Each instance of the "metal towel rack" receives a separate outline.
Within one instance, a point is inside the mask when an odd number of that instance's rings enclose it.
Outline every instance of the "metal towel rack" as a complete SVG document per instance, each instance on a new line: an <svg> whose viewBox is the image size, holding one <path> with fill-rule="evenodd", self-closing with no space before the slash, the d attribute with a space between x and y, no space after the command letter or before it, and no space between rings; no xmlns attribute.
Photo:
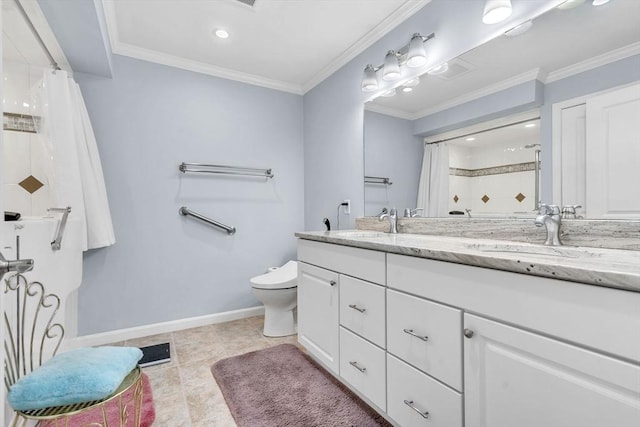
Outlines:
<svg viewBox="0 0 640 427"><path fill-rule="evenodd" d="M233 235L236 231L236 227L226 225L216 221L198 213L194 212L183 206L179 210L179 214L183 216L191 216L202 221L220 229L225 231L229 235Z"/></svg>
<svg viewBox="0 0 640 427"><path fill-rule="evenodd" d="M367 183L377 184L392 185L390 178L386 177L366 176L364 176L364 182Z"/></svg>
<svg viewBox="0 0 640 427"><path fill-rule="evenodd" d="M267 169L251 168L222 165L215 165L196 163L186 163L184 162L179 165L179 170L184 173L189 172L206 173L251 176L263 176L267 178L273 178L274 176L271 168Z"/></svg>
<svg viewBox="0 0 640 427"><path fill-rule="evenodd" d="M63 214L61 219L58 225L55 239L51 243L51 247L53 251L61 250L61 244L65 229L68 217L71 211L71 207L66 207L64 208L49 208L48 211L51 212L57 212Z"/></svg>

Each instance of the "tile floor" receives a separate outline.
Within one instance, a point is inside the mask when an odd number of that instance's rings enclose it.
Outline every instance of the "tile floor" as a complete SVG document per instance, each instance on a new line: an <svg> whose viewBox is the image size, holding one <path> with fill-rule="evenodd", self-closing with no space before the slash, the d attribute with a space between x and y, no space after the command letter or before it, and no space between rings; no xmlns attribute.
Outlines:
<svg viewBox="0 0 640 427"><path fill-rule="evenodd" d="M220 359L284 343L297 344L297 337L267 338L262 335L263 316L259 316L234 321L130 340L116 344L139 347L166 342L170 342L171 362L142 369L150 377L156 409L156 420L153 427L232 427L236 426L222 395L210 371L211 365Z"/></svg>

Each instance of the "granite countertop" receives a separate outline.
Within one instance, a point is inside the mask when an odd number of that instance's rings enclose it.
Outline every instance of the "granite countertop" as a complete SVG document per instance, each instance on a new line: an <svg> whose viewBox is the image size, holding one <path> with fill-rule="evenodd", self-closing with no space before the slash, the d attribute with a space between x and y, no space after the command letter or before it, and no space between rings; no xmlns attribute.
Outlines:
<svg viewBox="0 0 640 427"><path fill-rule="evenodd" d="M417 234L392 234L361 230L342 230L323 232L299 232L294 234L298 237L304 239L425 258L557 279L640 292L640 251L615 249L568 246L553 247L536 244L479 238L452 237Z"/></svg>

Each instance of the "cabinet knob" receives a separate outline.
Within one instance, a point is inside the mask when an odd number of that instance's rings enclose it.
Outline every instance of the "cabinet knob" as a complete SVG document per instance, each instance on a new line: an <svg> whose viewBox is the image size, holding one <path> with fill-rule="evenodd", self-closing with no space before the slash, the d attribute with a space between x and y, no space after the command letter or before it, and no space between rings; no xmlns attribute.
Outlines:
<svg viewBox="0 0 640 427"><path fill-rule="evenodd" d="M336 281L332 280L328 283L332 286L334 286L338 283Z"/></svg>
<svg viewBox="0 0 640 427"><path fill-rule="evenodd" d="M464 332L464 336L469 339L473 337L474 335L474 331L470 329L466 329L465 327L463 334Z"/></svg>

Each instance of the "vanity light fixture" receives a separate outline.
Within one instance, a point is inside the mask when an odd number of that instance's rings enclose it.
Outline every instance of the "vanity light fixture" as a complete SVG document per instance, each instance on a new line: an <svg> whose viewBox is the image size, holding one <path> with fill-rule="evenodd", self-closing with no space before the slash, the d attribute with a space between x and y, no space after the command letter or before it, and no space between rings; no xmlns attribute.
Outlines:
<svg viewBox="0 0 640 427"><path fill-rule="evenodd" d="M482 21L486 24L493 24L501 22L508 18L512 12L511 0L486 0Z"/></svg>
<svg viewBox="0 0 640 427"><path fill-rule="evenodd" d="M362 91L366 92L370 92L374 91L378 89L378 82L376 72L377 70L370 63L365 67L364 74L362 85Z"/></svg>
<svg viewBox="0 0 640 427"><path fill-rule="evenodd" d="M388 81L393 81L399 79L401 75L399 62L398 55L394 50L389 50L386 55L385 58L383 70L383 74L382 79Z"/></svg>
<svg viewBox="0 0 640 427"><path fill-rule="evenodd" d="M414 33L412 36L409 44L409 48L407 56L407 66L411 68L415 68L423 66L427 61L426 54L426 50L424 46L424 41L422 36L418 33Z"/></svg>
<svg viewBox="0 0 640 427"><path fill-rule="evenodd" d="M424 48L424 43L436 36L433 32L427 36L423 36L418 33L414 33L411 37L409 43L397 50L389 50L385 56L384 63L376 67L369 63L365 68L361 87L363 92L370 92L378 90L379 87L377 75L378 71L382 70L382 79L386 81L394 81L398 79L402 76L402 71L401 67L405 65L409 67L419 67L426 63L426 52Z"/></svg>
<svg viewBox="0 0 640 427"><path fill-rule="evenodd" d="M215 31L215 35L219 38L223 39L227 39L229 37L229 33L226 30L222 29L216 29Z"/></svg>

